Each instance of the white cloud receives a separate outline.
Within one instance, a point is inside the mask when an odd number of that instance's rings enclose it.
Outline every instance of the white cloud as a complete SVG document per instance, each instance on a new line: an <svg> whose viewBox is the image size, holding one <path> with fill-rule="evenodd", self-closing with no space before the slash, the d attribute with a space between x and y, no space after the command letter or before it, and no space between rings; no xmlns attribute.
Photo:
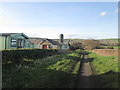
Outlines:
<svg viewBox="0 0 120 90"><path fill-rule="evenodd" d="M86 32L84 33L66 33L65 36L67 38L71 38L76 39L74 38L85 39L96 39L109 38L117 38L119 36L114 32L110 33L112 32Z"/></svg>
<svg viewBox="0 0 120 90"><path fill-rule="evenodd" d="M107 33L106 34L100 33L87 32L87 30L85 33L85 30L89 29L87 28L79 28L75 27L77 28L73 28L57 27L41 27L37 26L39 27L21 26L21 24L22 22L12 18L8 17L7 17L3 16L5 17L0 17L0 33L25 33L27 36L32 37L48 38L52 39L56 38L57 39L59 38L59 34L63 33L64 34L64 38L75 38L86 39L90 39L106 37L116 36L117 35L113 34L112 35ZM81 33L78 33L79 32Z"/></svg>
<svg viewBox="0 0 120 90"><path fill-rule="evenodd" d="M94 39L98 37L93 33L66 33L65 36L67 38L71 38L76 39L74 38L85 39Z"/></svg>
<svg viewBox="0 0 120 90"><path fill-rule="evenodd" d="M100 16L104 16L108 13L107 12L103 12L105 11L101 12L100 11Z"/></svg>

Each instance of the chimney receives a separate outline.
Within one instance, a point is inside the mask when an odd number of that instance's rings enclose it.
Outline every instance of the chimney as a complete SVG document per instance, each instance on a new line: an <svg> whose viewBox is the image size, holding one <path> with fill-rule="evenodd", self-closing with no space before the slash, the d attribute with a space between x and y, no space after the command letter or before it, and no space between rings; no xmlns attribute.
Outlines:
<svg viewBox="0 0 120 90"><path fill-rule="evenodd" d="M62 34L60 34L60 43L64 43L64 35Z"/></svg>

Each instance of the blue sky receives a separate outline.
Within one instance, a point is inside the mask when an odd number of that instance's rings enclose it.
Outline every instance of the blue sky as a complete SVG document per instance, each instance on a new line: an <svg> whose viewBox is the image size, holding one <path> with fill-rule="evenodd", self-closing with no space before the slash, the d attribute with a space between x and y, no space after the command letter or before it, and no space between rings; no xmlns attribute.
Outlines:
<svg viewBox="0 0 120 90"><path fill-rule="evenodd" d="M118 13L117 11L118 7L118 3L116 2L8 2L5 3L1 2L0 5L0 16L1 22L0 26L1 28L0 32L5 33L3 32L11 33L15 32L16 33L20 33L22 32L26 34L31 37L49 38L53 39L55 38L59 38L59 34L63 33L66 39L67 38L73 38L88 39L113 38L117 38L118 36Z"/></svg>

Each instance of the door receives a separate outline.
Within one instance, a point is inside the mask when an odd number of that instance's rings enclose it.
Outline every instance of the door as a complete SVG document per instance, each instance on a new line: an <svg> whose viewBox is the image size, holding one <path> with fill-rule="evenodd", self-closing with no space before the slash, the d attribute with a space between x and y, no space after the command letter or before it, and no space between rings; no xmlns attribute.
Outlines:
<svg viewBox="0 0 120 90"><path fill-rule="evenodd" d="M43 49L47 49L47 45L43 45L42 48Z"/></svg>
<svg viewBox="0 0 120 90"><path fill-rule="evenodd" d="M23 41L25 40L19 39L17 44L17 48L23 48L25 42Z"/></svg>

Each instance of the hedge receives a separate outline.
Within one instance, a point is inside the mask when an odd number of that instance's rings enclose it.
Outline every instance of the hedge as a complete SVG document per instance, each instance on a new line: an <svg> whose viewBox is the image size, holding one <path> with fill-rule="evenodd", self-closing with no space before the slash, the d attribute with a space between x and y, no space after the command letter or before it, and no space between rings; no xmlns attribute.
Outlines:
<svg viewBox="0 0 120 90"><path fill-rule="evenodd" d="M7 64L9 62L14 63L18 63L26 59L29 59L27 60L32 59L33 59L33 60L42 58L48 56L56 54L58 51L59 50L55 50L41 49L16 49L12 50L1 50L2 54L2 62L3 64Z"/></svg>

